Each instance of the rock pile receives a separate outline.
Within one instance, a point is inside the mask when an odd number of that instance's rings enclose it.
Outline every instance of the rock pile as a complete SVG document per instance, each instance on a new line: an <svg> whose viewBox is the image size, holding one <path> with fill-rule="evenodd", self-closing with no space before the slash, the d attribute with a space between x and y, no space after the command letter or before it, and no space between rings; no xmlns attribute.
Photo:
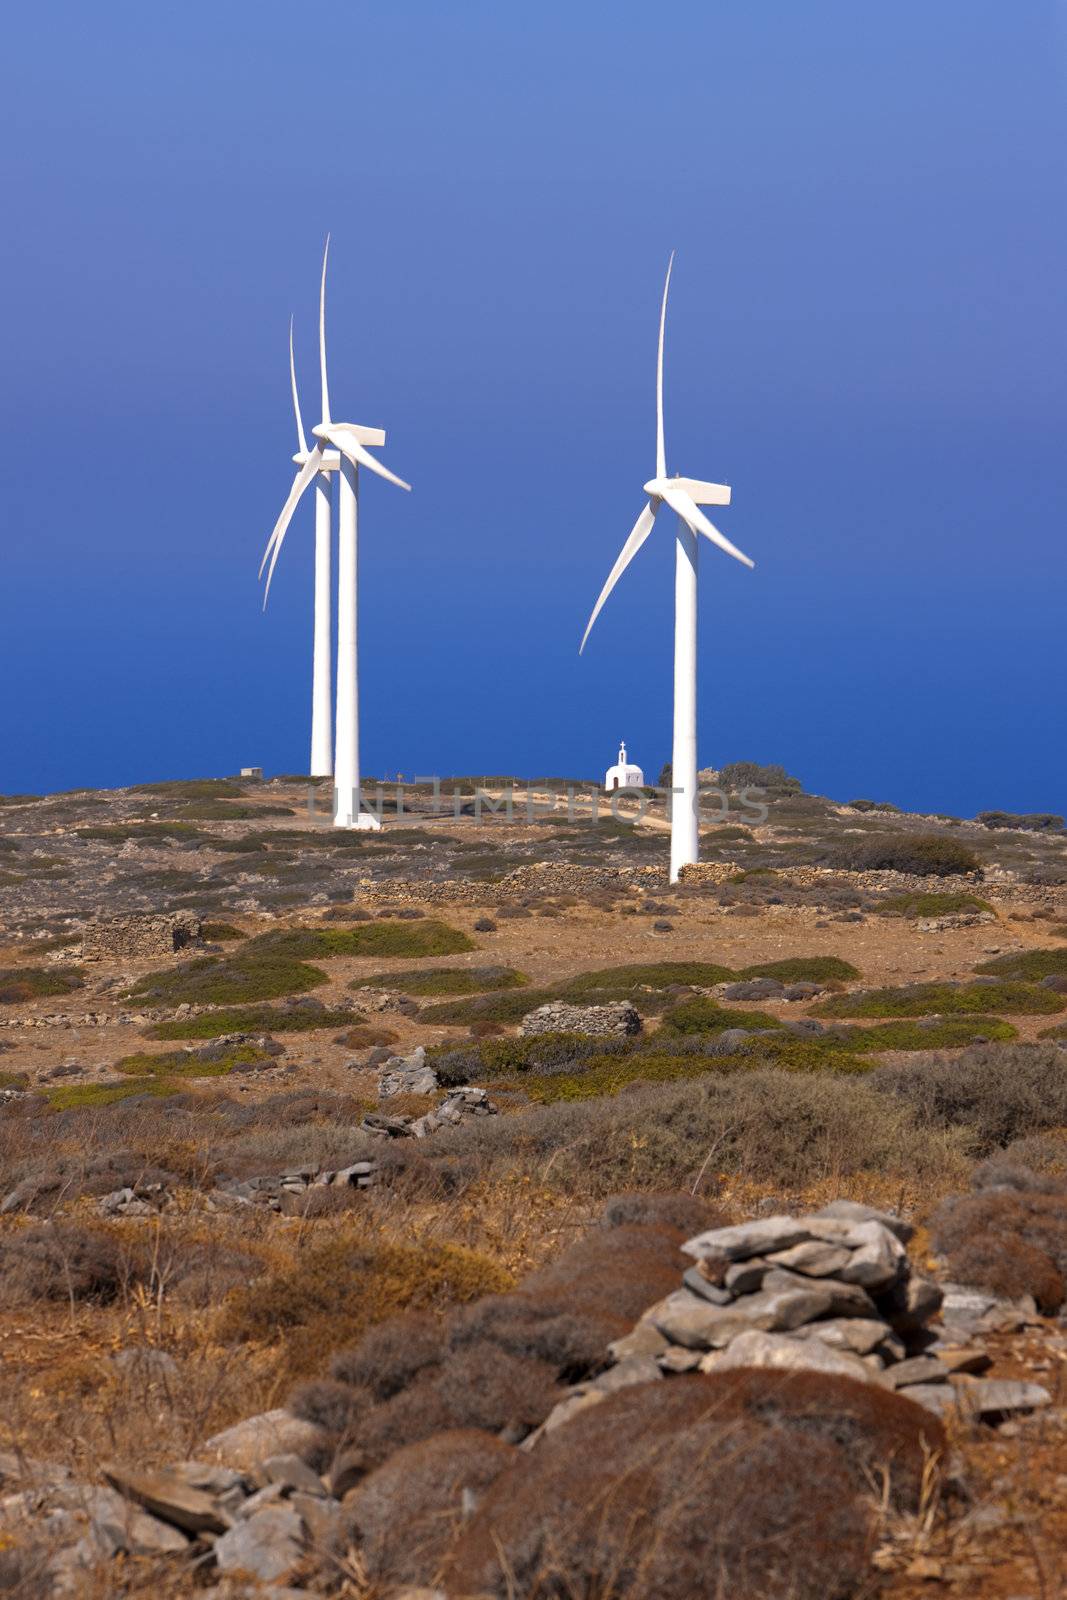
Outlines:
<svg viewBox="0 0 1067 1600"><path fill-rule="evenodd" d="M624 1002L590 1006L580 1006L554 1001L541 1006L523 1017L519 1032L526 1036L548 1033L579 1033L593 1036L626 1037L638 1034L642 1027L641 1018L632 1005Z"/></svg>
<svg viewBox="0 0 1067 1600"><path fill-rule="evenodd" d="M496 1115L497 1109L484 1089L473 1087L456 1087L448 1090L444 1099L438 1106L418 1117L400 1115L389 1116L369 1113L361 1124L361 1131L374 1136L422 1139L443 1128L461 1123L468 1117Z"/></svg>
<svg viewBox="0 0 1067 1600"><path fill-rule="evenodd" d="M929 1325L942 1306L942 1289L912 1271L905 1248L912 1229L899 1218L850 1201L837 1201L816 1213L799 1217L781 1215L713 1230L690 1239L682 1249L694 1260L679 1288L646 1311L632 1332L610 1346L615 1365L576 1392L544 1424L548 1431L581 1406L631 1382L697 1370L707 1373L745 1367L819 1371L886 1386L940 1414L953 1407L972 1416L997 1416L1049 1404L1049 1392L1034 1384L982 1380L975 1376L991 1363L983 1350L970 1344L965 1334L998 1325L958 1319L936 1330Z"/></svg>
<svg viewBox="0 0 1067 1600"><path fill-rule="evenodd" d="M436 1072L426 1061L426 1054L424 1046L418 1046L409 1056L390 1056L380 1069L378 1077L378 1099L386 1099L403 1094L432 1094L439 1088Z"/></svg>

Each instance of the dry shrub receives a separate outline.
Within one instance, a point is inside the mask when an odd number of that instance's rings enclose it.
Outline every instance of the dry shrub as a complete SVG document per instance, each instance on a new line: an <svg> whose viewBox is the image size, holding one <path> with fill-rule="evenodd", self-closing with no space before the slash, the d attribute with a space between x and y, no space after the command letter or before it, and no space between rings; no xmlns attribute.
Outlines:
<svg viewBox="0 0 1067 1600"><path fill-rule="evenodd" d="M360 1049L370 1047L383 1047L395 1044L400 1036L393 1031L385 1027L370 1025L356 1025L336 1038L335 1043L350 1049Z"/></svg>
<svg viewBox="0 0 1067 1600"><path fill-rule="evenodd" d="M1043 1192L1035 1175L1033 1188L984 1188L971 1195L955 1196L941 1204L931 1223L934 1246L947 1256L950 1277L1011 1299L1028 1292L1048 1315L1058 1310L1067 1294L1067 1196L1054 1178L1049 1185L1051 1192Z"/></svg>
<svg viewBox="0 0 1067 1600"><path fill-rule="evenodd" d="M950 1256L949 1267L953 1279L987 1291L1001 1298L1017 1299L1027 1294L1032 1296L1040 1313L1054 1316L1066 1297L1064 1280L1047 1254L1013 1234L976 1234Z"/></svg>
<svg viewBox="0 0 1067 1600"><path fill-rule="evenodd" d="M612 1196L606 1203L603 1215L603 1224L610 1228L628 1225L648 1225L674 1229L686 1237L711 1228L726 1225L727 1219L707 1200L684 1192L655 1194L637 1192Z"/></svg>
<svg viewBox="0 0 1067 1600"><path fill-rule="evenodd" d="M972 1130L977 1154L985 1154L1024 1135L1067 1124L1067 1080L1063 1051L1053 1045L989 1044L968 1048L958 1058L876 1069L871 1080L877 1089L910 1105L920 1123L935 1129L963 1125Z"/></svg>
<svg viewBox="0 0 1067 1600"><path fill-rule="evenodd" d="M551 1367L535 1359L511 1355L494 1343L471 1344L452 1355L445 1366L426 1372L406 1389L363 1415L350 1434L367 1470L377 1466L403 1446L415 1444L445 1430L480 1429L517 1443L541 1423L561 1396Z"/></svg>
<svg viewBox="0 0 1067 1600"><path fill-rule="evenodd" d="M463 1516L469 1513L469 1497L480 1497L515 1457L516 1450L486 1432L470 1429L444 1431L433 1438L399 1449L346 1498L350 1534L355 1540L370 1579L382 1582L417 1585L431 1584Z"/></svg>
<svg viewBox="0 0 1067 1600"><path fill-rule="evenodd" d="M427 1369L439 1366L445 1355L445 1340L440 1322L427 1315L413 1314L405 1317L393 1318L371 1329L355 1348L338 1352L331 1363L331 1374L337 1380L366 1390L376 1403L387 1400L408 1386Z"/></svg>
<svg viewBox="0 0 1067 1600"><path fill-rule="evenodd" d="M288 1407L295 1415L321 1429L338 1448L346 1444L355 1436L360 1419L372 1405L373 1401L367 1391L334 1379L309 1380L298 1385L289 1396Z"/></svg>
<svg viewBox="0 0 1067 1600"><path fill-rule="evenodd" d="M3 1242L0 1252L0 1297L5 1305L16 1306L43 1300L107 1303L115 1300L133 1275L121 1241L113 1231L72 1222L33 1224Z"/></svg>
<svg viewBox="0 0 1067 1600"><path fill-rule="evenodd" d="M691 1600L694 1595L741 1600L847 1600L865 1578L872 1531L865 1473L868 1462L887 1462L903 1447L920 1462L924 1443L942 1444L940 1425L917 1407L883 1390L869 1397L867 1385L809 1375L810 1384L766 1372L745 1372L713 1378L688 1377L630 1388L581 1413L498 1478L450 1557L445 1580L450 1592L521 1595L527 1600L592 1600L610 1593L613 1600ZM865 1429L867 1449L856 1448Z"/></svg>
<svg viewBox="0 0 1067 1600"><path fill-rule="evenodd" d="M226 1341L285 1342L287 1367L296 1374L311 1370L340 1345L355 1341L367 1327L407 1309L439 1309L508 1287L508 1275L492 1260L466 1248L433 1241L411 1247L388 1242L368 1243L365 1237L344 1233L304 1248L290 1264L257 1280L233 1295L221 1311L218 1334Z"/></svg>

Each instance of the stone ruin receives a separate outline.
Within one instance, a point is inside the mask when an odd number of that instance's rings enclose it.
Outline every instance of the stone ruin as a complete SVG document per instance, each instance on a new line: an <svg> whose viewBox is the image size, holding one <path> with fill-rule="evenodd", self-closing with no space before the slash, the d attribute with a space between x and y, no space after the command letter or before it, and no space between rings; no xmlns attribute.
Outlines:
<svg viewBox="0 0 1067 1600"><path fill-rule="evenodd" d="M189 910L171 913L136 913L94 921L83 928L82 960L119 959L148 959L165 958L201 942L202 927L199 915Z"/></svg>

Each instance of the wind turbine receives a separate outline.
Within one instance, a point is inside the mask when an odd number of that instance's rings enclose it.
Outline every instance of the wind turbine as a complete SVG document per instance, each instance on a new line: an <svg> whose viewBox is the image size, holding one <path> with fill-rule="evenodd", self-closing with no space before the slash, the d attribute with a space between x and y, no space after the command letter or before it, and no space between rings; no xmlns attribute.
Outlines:
<svg viewBox="0 0 1067 1600"><path fill-rule="evenodd" d="M358 700L358 474L360 465L407 491L411 486L388 470L365 447L385 444L385 430L331 420L325 346L325 289L329 242L327 237L320 290L319 338L322 420L311 430L317 442L309 452L301 436L302 449L296 458L299 468L264 554L259 575L269 561L264 606L288 526L299 500L315 477L326 477L331 469L339 471L338 644L334 780L334 826L371 830L381 827L377 818L360 810ZM319 622L318 598L320 577L317 540L316 583L316 630ZM327 596L330 571L326 565Z"/></svg>
<svg viewBox="0 0 1067 1600"><path fill-rule="evenodd" d="M660 313L657 367L657 424L656 475L642 486L649 499L624 545L594 607L579 650L581 654L598 615L616 583L652 531L658 511L665 505L676 513L674 702L670 869L670 882L677 882L682 867L699 859L699 799L697 785L697 602L698 534L703 536L750 569L755 564L718 531L699 509L701 505L730 505L730 487L666 474L663 413L663 357L666 308L674 256L672 251L667 271Z"/></svg>

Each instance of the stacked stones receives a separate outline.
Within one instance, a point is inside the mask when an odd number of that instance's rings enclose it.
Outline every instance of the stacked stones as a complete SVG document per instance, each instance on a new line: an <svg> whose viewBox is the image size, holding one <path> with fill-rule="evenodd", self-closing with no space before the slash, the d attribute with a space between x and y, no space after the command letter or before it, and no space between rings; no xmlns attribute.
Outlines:
<svg viewBox="0 0 1067 1600"><path fill-rule="evenodd" d="M378 1136L423 1138L447 1126L454 1126L470 1116L496 1115L496 1109L485 1090L475 1087L455 1087L447 1090L443 1102L419 1117L368 1114L361 1125L362 1131ZM392 1056L383 1064L378 1077L379 1100L386 1100L404 1094L428 1095L437 1092L440 1086L435 1070L427 1061L424 1047L419 1046L408 1056Z"/></svg>
<svg viewBox="0 0 1067 1600"><path fill-rule="evenodd" d="M593 1006L575 1006L560 1002L550 1002L529 1013L521 1020L520 1033L525 1036L564 1032L610 1037L628 1037L638 1034L642 1027L641 1018L633 1006L624 1002Z"/></svg>
<svg viewBox="0 0 1067 1600"><path fill-rule="evenodd" d="M173 913L134 913L90 923L83 929L82 960L112 959L151 959L168 956L202 940L201 918L193 912L180 911Z"/></svg>
<svg viewBox="0 0 1067 1600"><path fill-rule="evenodd" d="M603 1390L648 1378L652 1364L664 1375L690 1371L717 1372L742 1367L812 1370L884 1385L940 1414L954 1405L972 1415L1000 1414L1049 1404L1049 1393L1036 1385L985 1381L972 1376L991 1364L983 1349L955 1342L951 1329L933 1331L928 1325L942 1306L942 1289L911 1271L905 1246L913 1230L899 1218L844 1199L804 1217L776 1216L702 1233L682 1246L695 1264L685 1272L681 1287L645 1313L633 1332L610 1347L616 1365L595 1382Z"/></svg>

